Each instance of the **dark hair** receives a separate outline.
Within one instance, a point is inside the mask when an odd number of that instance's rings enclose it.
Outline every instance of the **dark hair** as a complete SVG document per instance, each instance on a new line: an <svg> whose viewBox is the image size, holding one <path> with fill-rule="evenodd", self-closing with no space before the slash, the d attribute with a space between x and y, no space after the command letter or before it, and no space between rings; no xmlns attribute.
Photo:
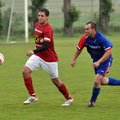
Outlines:
<svg viewBox="0 0 120 120"><path fill-rule="evenodd" d="M96 29L96 23L92 21L88 21L90 22L86 23L86 25L91 24L91 27Z"/></svg>
<svg viewBox="0 0 120 120"><path fill-rule="evenodd" d="M49 16L49 10L45 8L43 8L38 11L40 12L44 12L46 16Z"/></svg>

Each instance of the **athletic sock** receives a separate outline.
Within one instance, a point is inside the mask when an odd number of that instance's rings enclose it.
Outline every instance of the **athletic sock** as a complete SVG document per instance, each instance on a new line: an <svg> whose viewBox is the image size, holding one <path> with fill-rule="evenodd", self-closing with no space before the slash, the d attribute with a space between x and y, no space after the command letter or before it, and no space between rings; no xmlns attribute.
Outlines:
<svg viewBox="0 0 120 120"><path fill-rule="evenodd" d="M116 85L120 85L120 80L110 77L109 78L108 77L109 81L108 85L112 85L115 86Z"/></svg>
<svg viewBox="0 0 120 120"><path fill-rule="evenodd" d="M36 96L35 93L32 82L32 78L30 77L28 77L28 78L24 80L25 85L28 91L31 96Z"/></svg>
<svg viewBox="0 0 120 120"><path fill-rule="evenodd" d="M90 102L94 102L93 101L95 102L97 98L97 96L98 96L100 92L100 88L95 88L95 85L93 88L92 96Z"/></svg>
<svg viewBox="0 0 120 120"><path fill-rule="evenodd" d="M66 87L63 82L59 88L58 88L61 93L63 94L66 99L72 99L72 97L70 96Z"/></svg>
<svg viewBox="0 0 120 120"><path fill-rule="evenodd" d="M37 97L35 93L34 93L30 95L34 97L37 98Z"/></svg>

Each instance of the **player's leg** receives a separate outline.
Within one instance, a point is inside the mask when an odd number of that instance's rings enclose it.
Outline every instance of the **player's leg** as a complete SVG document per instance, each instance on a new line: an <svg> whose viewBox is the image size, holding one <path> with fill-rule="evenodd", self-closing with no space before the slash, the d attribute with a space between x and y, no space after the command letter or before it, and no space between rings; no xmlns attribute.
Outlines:
<svg viewBox="0 0 120 120"><path fill-rule="evenodd" d="M105 64L101 64L96 68L94 68L95 72L95 74L97 74L94 82L95 84L94 88L93 86L93 91L89 106L90 107L95 106L95 104L98 94L99 96L100 89L100 85L104 85L102 84L107 85L109 81L108 80L105 76L106 76L106 75L109 71L110 68L112 64L112 59L111 61Z"/></svg>
<svg viewBox="0 0 120 120"><path fill-rule="evenodd" d="M101 80L101 85L105 85L118 86L120 85L120 80L119 80L115 78L110 77L108 78L104 77L102 81Z"/></svg>
<svg viewBox="0 0 120 120"><path fill-rule="evenodd" d="M109 81L108 85L114 86L117 85L115 86L120 85L120 80L119 80L115 78L109 77L109 79L108 77Z"/></svg>
<svg viewBox="0 0 120 120"><path fill-rule="evenodd" d="M30 57L26 63L22 72L25 85L27 89L30 96L27 100L22 103L25 104L29 104L33 102L36 102L38 99L35 93L33 85L31 75L30 77L31 72L35 70L36 69L36 65L38 68L38 65L35 64L35 61L37 61L37 57L34 55Z"/></svg>
<svg viewBox="0 0 120 120"><path fill-rule="evenodd" d="M68 105L67 103L66 106L69 106L73 101L73 99L70 95L65 85L58 77L58 63L56 62L49 62L51 63L43 61L43 63L41 65L43 70L44 70L49 73L50 77L52 81L58 89L63 95L67 100L71 100Z"/></svg>
<svg viewBox="0 0 120 120"><path fill-rule="evenodd" d="M95 103L100 92L101 83L101 79L102 80L104 76L100 74L97 74L94 81L94 85L92 93L92 96L89 104L88 107L94 107L95 105Z"/></svg>
<svg viewBox="0 0 120 120"><path fill-rule="evenodd" d="M66 99L71 99L71 98L67 89L64 83L60 80L59 79L58 77L50 79L52 80L52 81L61 93L63 94Z"/></svg>
<svg viewBox="0 0 120 120"><path fill-rule="evenodd" d="M72 104L74 100L73 99L70 95L64 83L60 80L59 79L57 76L56 78L52 78L52 82L55 84L58 89L63 95L66 99L65 103L61 105L64 106L68 106Z"/></svg>
<svg viewBox="0 0 120 120"><path fill-rule="evenodd" d="M119 80L115 78L110 77L108 78L104 77L102 81L101 82L102 85L108 85L115 86L120 85L120 80ZM105 71L104 76L109 72L110 68L112 65L112 60L105 65L103 70Z"/></svg>
<svg viewBox="0 0 120 120"><path fill-rule="evenodd" d="M33 86L32 79L30 75L30 74L32 71L26 66L25 66L22 72L24 80L25 85L30 95L30 96L35 94Z"/></svg>
<svg viewBox="0 0 120 120"><path fill-rule="evenodd" d="M24 83L27 89L30 96L27 100L22 103L25 105L33 103L31 102L36 102L38 99L35 93L33 86L32 79L30 75L31 71L32 72L29 68L25 66L22 73L23 73Z"/></svg>

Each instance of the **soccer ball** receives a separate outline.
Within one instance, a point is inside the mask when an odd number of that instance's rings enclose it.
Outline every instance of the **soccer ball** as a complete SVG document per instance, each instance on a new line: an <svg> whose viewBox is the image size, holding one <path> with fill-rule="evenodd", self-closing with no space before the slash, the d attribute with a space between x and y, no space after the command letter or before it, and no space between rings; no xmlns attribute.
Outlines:
<svg viewBox="0 0 120 120"><path fill-rule="evenodd" d="M4 56L1 52L0 55L0 65L4 63Z"/></svg>

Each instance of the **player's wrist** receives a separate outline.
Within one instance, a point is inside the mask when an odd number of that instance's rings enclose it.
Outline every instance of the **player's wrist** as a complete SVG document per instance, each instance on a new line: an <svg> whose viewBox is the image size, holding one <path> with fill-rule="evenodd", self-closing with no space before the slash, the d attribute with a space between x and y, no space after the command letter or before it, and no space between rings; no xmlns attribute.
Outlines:
<svg viewBox="0 0 120 120"><path fill-rule="evenodd" d="M101 62L101 60L96 61L100 64Z"/></svg>
<svg viewBox="0 0 120 120"><path fill-rule="evenodd" d="M34 50L32 50L33 52L34 55Z"/></svg>

